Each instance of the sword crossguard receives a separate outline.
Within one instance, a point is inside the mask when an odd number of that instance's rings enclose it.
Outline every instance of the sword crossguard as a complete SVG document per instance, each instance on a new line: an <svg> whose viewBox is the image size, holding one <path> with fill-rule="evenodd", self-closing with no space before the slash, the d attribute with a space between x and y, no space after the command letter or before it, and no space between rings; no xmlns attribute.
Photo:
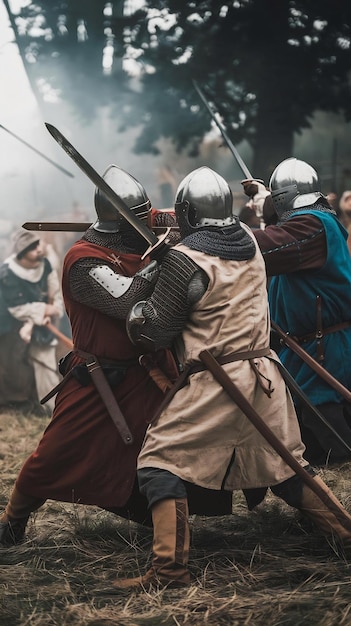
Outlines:
<svg viewBox="0 0 351 626"><path fill-rule="evenodd" d="M171 245L168 240L168 236L171 230L171 227L168 227L165 232L157 237L158 241L154 244L149 246L142 256L141 259L143 260L149 256L153 259L157 260L161 260L172 246Z"/></svg>

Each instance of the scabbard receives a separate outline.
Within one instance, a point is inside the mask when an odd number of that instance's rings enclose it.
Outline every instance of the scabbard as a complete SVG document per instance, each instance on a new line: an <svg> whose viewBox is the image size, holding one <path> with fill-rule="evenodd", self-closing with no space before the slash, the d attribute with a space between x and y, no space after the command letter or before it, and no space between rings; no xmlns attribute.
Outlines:
<svg viewBox="0 0 351 626"><path fill-rule="evenodd" d="M46 395L40 400L40 404L44 404L58 393L65 385L68 379L71 378L72 374L72 370L67 373L57 385Z"/></svg>
<svg viewBox="0 0 351 626"><path fill-rule="evenodd" d="M85 364L91 377L92 381L98 392L112 420L116 426L125 444L130 446L133 442L133 436L128 426L109 384L106 378L103 370L96 356L77 349L78 354L85 359ZM68 379L72 378L74 368L65 374L63 378L45 397L40 400L40 404L44 404L61 390L65 385Z"/></svg>
<svg viewBox="0 0 351 626"><path fill-rule="evenodd" d="M94 384L110 416L117 428L125 444L130 446L133 442L133 437L114 395L102 369L95 355L86 355L86 359L85 363Z"/></svg>
<svg viewBox="0 0 351 626"><path fill-rule="evenodd" d="M237 405L243 413L257 429L264 438L288 465L319 498L337 518L346 529L351 530L350 520L343 514L330 497L295 458L286 447L258 414L218 362L209 351L205 350L200 353L199 357L205 366L212 374L215 379Z"/></svg>

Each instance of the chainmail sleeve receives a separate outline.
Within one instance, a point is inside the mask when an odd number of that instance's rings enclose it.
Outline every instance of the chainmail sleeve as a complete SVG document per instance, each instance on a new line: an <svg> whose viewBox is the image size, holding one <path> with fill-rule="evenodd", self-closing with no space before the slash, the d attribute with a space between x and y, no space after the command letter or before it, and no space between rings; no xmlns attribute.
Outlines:
<svg viewBox="0 0 351 626"><path fill-rule="evenodd" d="M152 296L144 303L142 311L145 320L142 326L142 334L148 337L153 342L155 350L164 347L169 347L177 336L181 333L186 323L191 308L203 295L207 288L209 280L207 275L190 257L172 248L163 259L160 274Z"/></svg>
<svg viewBox="0 0 351 626"><path fill-rule="evenodd" d="M93 278L92 272L101 266L101 262L97 262L97 258L83 258L78 261L72 266L69 276L69 284L72 297L78 302L86 305L116 319L126 319L128 313L131 307L139 300L148 298L151 294L153 289L153 283L138 275L133 276L133 280L126 278L131 281L128 289L123 295L116 297L107 290ZM103 265L107 268L107 263Z"/></svg>

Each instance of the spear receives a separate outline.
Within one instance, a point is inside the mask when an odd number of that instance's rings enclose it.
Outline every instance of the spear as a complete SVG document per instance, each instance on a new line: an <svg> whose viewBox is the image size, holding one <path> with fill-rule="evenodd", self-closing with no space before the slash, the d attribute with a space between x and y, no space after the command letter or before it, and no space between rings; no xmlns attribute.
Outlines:
<svg viewBox="0 0 351 626"><path fill-rule="evenodd" d="M219 129L224 140L228 148L229 148L246 178L248 180L255 180L247 166L241 157L238 151L230 139L225 129L215 114L205 96L199 86L195 80L193 80L193 85L199 96L210 114L211 117Z"/></svg>
<svg viewBox="0 0 351 626"><path fill-rule="evenodd" d="M340 522L347 530L351 530L350 521L349 517L337 505L329 495L323 488L307 471L297 460L280 439L276 435L256 411L218 362L208 350L203 350L199 355L200 359L216 380L258 431L284 461L320 499L337 518Z"/></svg>
<svg viewBox="0 0 351 626"><path fill-rule="evenodd" d="M53 165L66 175L72 178L74 177L74 175L64 168L59 165L44 154L38 150L30 144L8 129L1 124L0 123L0 128L14 137L23 144L25 145L37 154Z"/></svg>

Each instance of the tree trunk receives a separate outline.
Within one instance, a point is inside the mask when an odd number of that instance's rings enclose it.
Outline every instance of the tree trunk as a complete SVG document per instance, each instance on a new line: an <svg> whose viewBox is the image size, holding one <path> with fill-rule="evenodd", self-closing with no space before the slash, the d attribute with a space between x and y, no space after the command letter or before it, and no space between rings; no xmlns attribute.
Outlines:
<svg viewBox="0 0 351 626"><path fill-rule="evenodd" d="M29 66L26 60L25 48L23 47L21 37L19 36L17 26L9 4L8 0L3 0L5 7L7 11L11 27L13 31L15 39L16 44L18 47L19 53L32 91L37 103L39 109L42 113L42 108L43 102L39 91L37 88L35 80L32 78L32 74L29 70Z"/></svg>
<svg viewBox="0 0 351 626"><path fill-rule="evenodd" d="M266 184L268 184L270 176L277 165L284 159L293 156L293 149L294 139L291 124L287 123L282 127L277 128L276 120L271 111L261 111L257 118L257 124L255 136L255 140L252 175L263 179Z"/></svg>
<svg viewBox="0 0 351 626"><path fill-rule="evenodd" d="M254 154L253 165L253 175L263 179L268 183L270 175L278 164L284 159L292 156L293 144L293 131L295 127L294 112L296 89L294 82L291 78L295 70L293 57L289 53L290 47L288 43L289 35L289 4L280 0L261 0L255 7L257 21L252 37L256 44L255 53L253 57L253 68L256 99L258 107L253 149ZM277 70L277 51L280 51L281 56L285 62ZM257 54L263 60L257 72ZM265 35L262 35L262 27L264 23ZM268 18L272 15L273 19Z"/></svg>

